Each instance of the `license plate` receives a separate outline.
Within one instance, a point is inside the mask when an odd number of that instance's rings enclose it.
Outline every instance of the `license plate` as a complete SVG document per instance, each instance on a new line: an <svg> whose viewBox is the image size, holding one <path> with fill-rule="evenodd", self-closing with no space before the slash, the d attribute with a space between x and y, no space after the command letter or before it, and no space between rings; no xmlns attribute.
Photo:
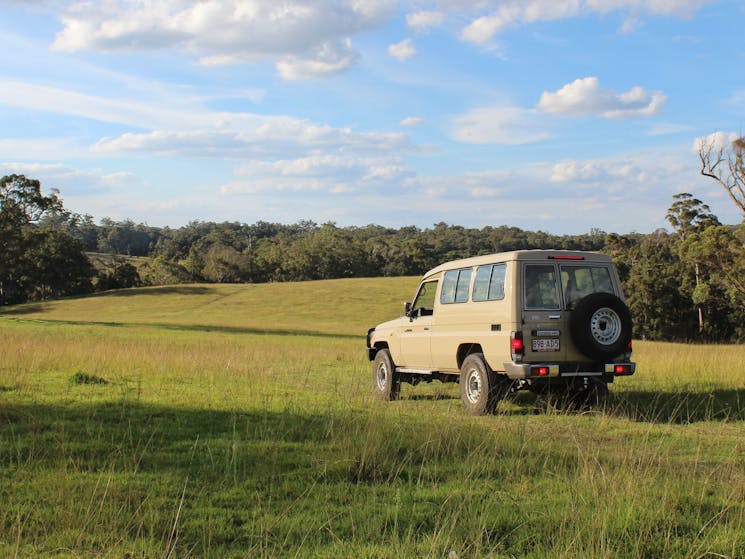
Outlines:
<svg viewBox="0 0 745 559"><path fill-rule="evenodd" d="M541 338L535 339L535 337L532 341L532 351L537 352L551 352L560 350L560 340L557 338Z"/></svg>

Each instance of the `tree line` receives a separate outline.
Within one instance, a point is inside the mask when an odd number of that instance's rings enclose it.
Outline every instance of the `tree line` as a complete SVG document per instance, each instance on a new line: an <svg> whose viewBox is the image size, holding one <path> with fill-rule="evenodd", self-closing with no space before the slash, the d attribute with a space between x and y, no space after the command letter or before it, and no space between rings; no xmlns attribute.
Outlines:
<svg viewBox="0 0 745 559"><path fill-rule="evenodd" d="M622 235L596 230L580 235L555 235L505 226L474 228L439 223L424 229L413 226L391 228L373 224L360 227L340 227L333 223L303 221L293 224L194 221L180 228L154 227L128 220L116 221L106 218L97 225L91 216L82 216L65 209L57 191L44 197L39 181L13 174L0 179L0 304L5 305L87 293L105 289L184 282L247 283L314 280L335 278L418 275L445 261L482 254L532 248L600 251L610 254L615 260L633 318L636 337L660 340L745 341L745 226L723 226L704 203L687 193L677 194L666 216L672 229ZM109 265L94 265L104 254Z"/></svg>

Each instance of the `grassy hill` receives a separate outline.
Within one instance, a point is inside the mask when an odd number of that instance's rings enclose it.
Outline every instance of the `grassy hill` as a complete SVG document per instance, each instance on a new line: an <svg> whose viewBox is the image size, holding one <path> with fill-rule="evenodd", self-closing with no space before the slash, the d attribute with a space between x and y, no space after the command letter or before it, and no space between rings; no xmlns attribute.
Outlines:
<svg viewBox="0 0 745 559"><path fill-rule="evenodd" d="M527 394L500 405L497 416L471 418L463 413L456 385L404 386L402 401L385 404L370 399L371 368L364 355L364 334L369 326L398 315L416 287L417 278L381 278L256 285L187 285L116 291L96 296L0 309L0 557L542 557L742 557L745 540L745 349L739 346L697 346L635 342L639 374L615 383L607 407L587 413L570 413Z"/></svg>

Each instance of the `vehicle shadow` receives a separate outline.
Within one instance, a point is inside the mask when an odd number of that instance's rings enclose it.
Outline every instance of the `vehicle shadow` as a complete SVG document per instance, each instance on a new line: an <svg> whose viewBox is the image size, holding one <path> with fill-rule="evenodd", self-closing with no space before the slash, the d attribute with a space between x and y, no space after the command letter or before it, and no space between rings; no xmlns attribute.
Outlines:
<svg viewBox="0 0 745 559"><path fill-rule="evenodd" d="M745 389L722 389L709 391L652 392L648 391L637 391L613 393L604 406L607 412L615 416L627 418L639 422L674 424L685 424L701 422L716 422L745 421Z"/></svg>
<svg viewBox="0 0 745 559"><path fill-rule="evenodd" d="M692 391L666 392L638 391L611 393L605 401L595 405L577 405L559 395L543 395L539 396L525 392L509 397L507 403L499 405L498 414L515 415L565 413L602 413L606 415L638 422L658 424L687 424L703 422L722 422L745 421L745 389L726 389L704 392Z"/></svg>

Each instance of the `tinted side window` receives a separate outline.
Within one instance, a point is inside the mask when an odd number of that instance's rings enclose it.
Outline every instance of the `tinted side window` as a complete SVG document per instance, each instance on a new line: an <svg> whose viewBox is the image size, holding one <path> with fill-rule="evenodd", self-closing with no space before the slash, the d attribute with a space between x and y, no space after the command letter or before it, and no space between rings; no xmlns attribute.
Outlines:
<svg viewBox="0 0 745 559"><path fill-rule="evenodd" d="M587 295L598 292L613 293L613 288L611 280L609 268L604 266L561 266L562 286L567 309L572 309L576 302Z"/></svg>
<svg viewBox="0 0 745 559"><path fill-rule="evenodd" d="M469 267L468 269L452 270L445 273L443 282L443 286L441 294L441 303L445 304L466 302L468 299L472 271Z"/></svg>
<svg viewBox="0 0 745 559"><path fill-rule="evenodd" d="M431 281L422 284L412 306L411 316L424 316L433 314L436 290L437 290L437 281Z"/></svg>
<svg viewBox="0 0 745 559"><path fill-rule="evenodd" d="M499 300L504 298L504 288L506 268L505 264L490 265L481 266L477 269L472 299L475 301Z"/></svg>
<svg viewBox="0 0 745 559"><path fill-rule="evenodd" d="M556 310L560 309L558 294L555 269L553 265L527 265L525 268L524 283L525 295L525 308L532 309L541 309Z"/></svg>

